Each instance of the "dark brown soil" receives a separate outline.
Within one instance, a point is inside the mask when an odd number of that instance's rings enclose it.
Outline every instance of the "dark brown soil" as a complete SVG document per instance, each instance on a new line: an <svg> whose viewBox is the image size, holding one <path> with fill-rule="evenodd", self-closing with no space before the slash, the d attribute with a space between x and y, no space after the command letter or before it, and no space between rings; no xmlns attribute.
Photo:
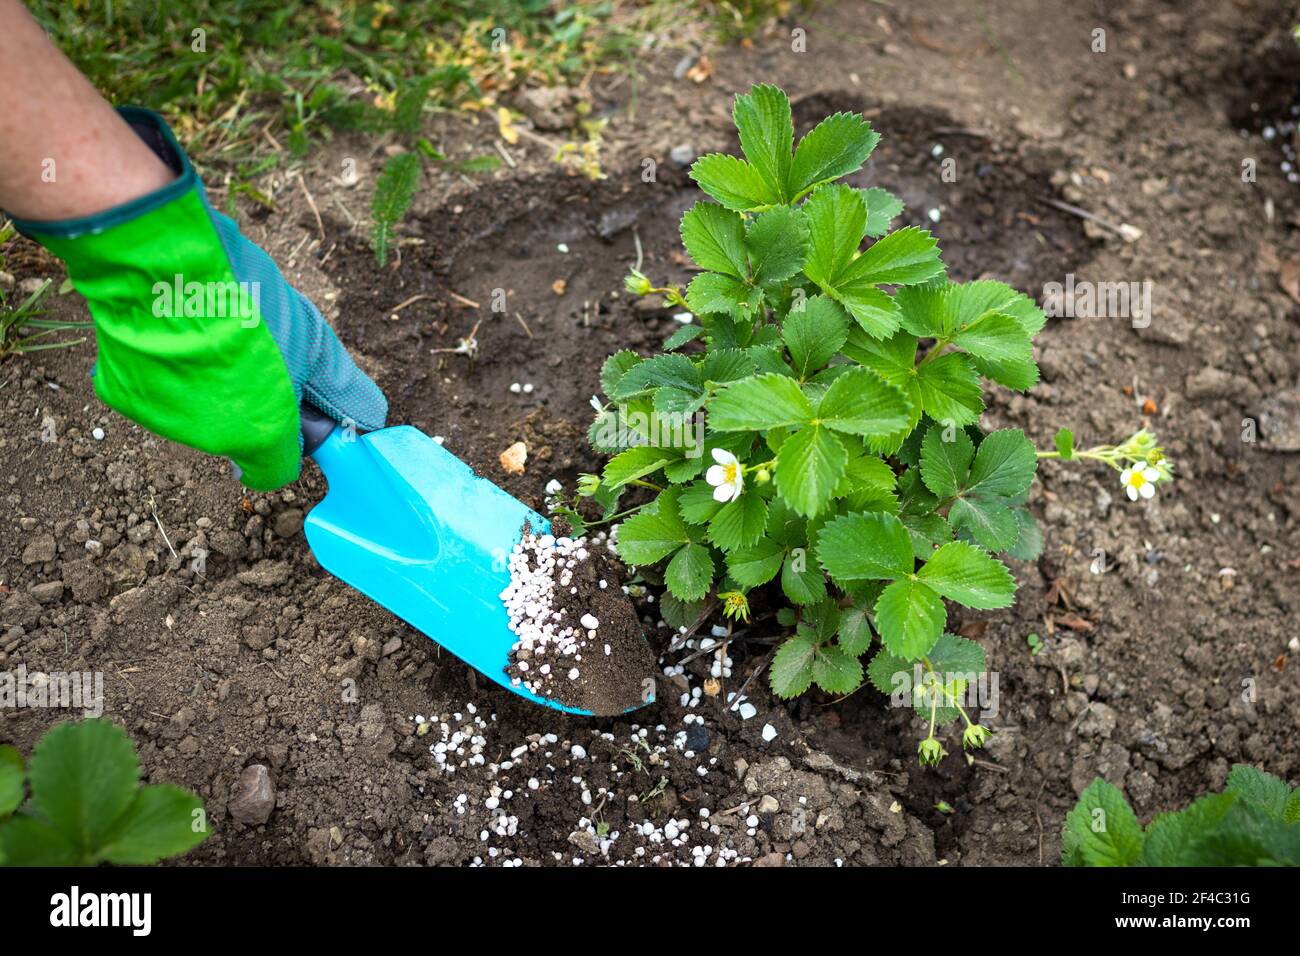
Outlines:
<svg viewBox="0 0 1300 956"><path fill-rule="evenodd" d="M620 347L651 351L677 326L669 313L627 300L620 281L636 258L655 280L686 281L676 221L697 196L667 151L687 141L698 151L731 148L730 95L759 78L787 87L803 124L833 108L867 109L884 138L864 177L907 199L906 220L934 228L954 277L1003 277L1040 299L1045 281L1152 281L1155 316L1147 329L1113 318L1053 320L1038 340L1043 382L1025 397L994 393L985 425L1021 428L1044 448L1063 424L1085 445L1119 439L1145 423L1162 437L1180 477L1147 505L1129 505L1109 470L1045 462L1031 500L1047 535L1043 558L1014 568L1020 587L1014 609L953 619L984 645L1000 685L992 745L969 764L957 752L934 771L915 767L915 717L867 687L841 702L814 694L785 704L757 677L745 686L750 720L724 705L770 654L771 627L735 631L721 694L705 692L712 656L696 642L673 653L655 602L637 606L662 669L655 704L618 718L576 719L530 705L490 683L316 566L300 533L302 514L324 491L314 468L281 493L246 495L221 463L149 437L94 401L88 378L94 351L86 347L0 365L0 482L10 514L0 525L0 669L103 671L107 714L133 734L150 780L174 780L203 794L215 831L190 863L641 863L1052 864L1064 815L1095 774L1124 786L1143 820L1222 786L1231 762L1251 762L1296 783L1300 702L1294 625L1300 548L1300 457L1266 450L1247 426L1300 384L1299 303L1278 285L1282 267L1300 261L1296 192L1276 162L1260 162L1258 183L1241 182L1241 161L1270 149L1238 105L1294 77L1283 35L1298 12L1284 3L981 4L928 0L901 7L828 2L800 18L811 52L793 55L783 30L743 48L713 51L709 82L671 79L680 49L645 57L633 116L628 84L595 90L598 110L613 109L600 183L554 173L551 150L520 141L517 168L475 184L437 173L403 232L400 263L377 271L356 216L369 198L330 183L344 155L376 168L375 144L338 140L306 172L326 222L324 243L292 177L268 185L284 206L248 229L320 305L392 401L392 421L413 423L535 508L552 477L567 485L602 464L583 439L602 358ZM250 826L229 813L233 783L249 763L268 766L277 791L270 821ZM60 712L0 711L0 738L27 751ZM1058 199L1143 232L1135 243L1045 204ZM58 271L22 242L9 264L18 281ZM458 147L492 150L487 125L439 131ZM525 474L504 475L497 456L516 440L530 448ZM480 323L478 361L440 353ZM1108 53L1090 52L1091 30L1107 30ZM76 297L62 298L57 313L84 318ZM494 288L506 290L507 311L491 312ZM942 158L956 159L957 181L942 179ZM645 158L657 159L657 181L642 181Z"/></svg>
<svg viewBox="0 0 1300 956"><path fill-rule="evenodd" d="M646 641L636 611L623 592L621 567L607 557L605 544L593 540L586 549L586 559L570 559L566 565L568 586L560 584L561 568L552 570L554 600L552 606L570 624L590 614L599 622L595 637L580 630L576 660L522 650L513 652L507 671L512 678L535 682L535 694L601 716L616 716L654 699L655 656ZM529 663L528 673L518 669L520 659ZM537 676L542 664L551 668L545 676ZM537 568L535 557L529 557L529 569ZM578 671L576 679L569 676L570 669Z"/></svg>

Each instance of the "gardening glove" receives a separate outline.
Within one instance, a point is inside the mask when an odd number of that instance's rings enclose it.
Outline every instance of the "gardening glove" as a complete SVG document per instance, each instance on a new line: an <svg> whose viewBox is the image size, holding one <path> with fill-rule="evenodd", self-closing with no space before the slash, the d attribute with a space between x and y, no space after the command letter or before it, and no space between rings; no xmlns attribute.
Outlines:
<svg viewBox="0 0 1300 956"><path fill-rule="evenodd" d="M178 177L161 189L120 206L83 218L53 222L14 220L16 227L64 261L74 286L87 300L96 328L98 358L92 374L96 395L115 410L155 433L206 452L231 458L242 483L255 490L271 490L298 478L301 462L299 402L304 400L333 419L369 431L384 427L388 404L376 384L360 371L313 304L289 285L268 255L241 235L234 221L213 209L192 166L163 119L151 111L125 107L118 112Z"/></svg>

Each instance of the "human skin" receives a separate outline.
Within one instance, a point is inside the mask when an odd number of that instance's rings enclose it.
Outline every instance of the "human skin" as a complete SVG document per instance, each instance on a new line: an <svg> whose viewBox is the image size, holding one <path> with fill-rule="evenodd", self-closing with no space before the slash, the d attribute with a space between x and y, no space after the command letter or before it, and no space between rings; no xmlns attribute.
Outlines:
<svg viewBox="0 0 1300 956"><path fill-rule="evenodd" d="M33 221L52 221L96 214L150 193L171 181L175 176L141 140L58 49L18 0L0 0L0 63L8 65L4 72L4 107L0 111L0 208L12 216Z"/></svg>

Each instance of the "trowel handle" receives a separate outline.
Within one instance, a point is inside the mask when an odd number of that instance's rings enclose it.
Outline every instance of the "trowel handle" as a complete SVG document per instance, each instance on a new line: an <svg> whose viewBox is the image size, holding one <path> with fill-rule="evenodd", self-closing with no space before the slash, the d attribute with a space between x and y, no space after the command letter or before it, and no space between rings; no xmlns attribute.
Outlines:
<svg viewBox="0 0 1300 956"><path fill-rule="evenodd" d="M311 457L339 425L336 421L304 400L300 405L300 418L303 441L303 457Z"/></svg>

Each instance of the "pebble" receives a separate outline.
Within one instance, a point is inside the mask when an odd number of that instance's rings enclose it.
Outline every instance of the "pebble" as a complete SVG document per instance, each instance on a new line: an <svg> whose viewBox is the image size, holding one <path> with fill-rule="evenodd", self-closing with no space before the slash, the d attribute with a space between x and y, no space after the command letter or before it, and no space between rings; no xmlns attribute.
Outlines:
<svg viewBox="0 0 1300 956"><path fill-rule="evenodd" d="M102 441L105 437L105 433L103 429L99 427L95 427L92 431L92 437L97 441Z"/></svg>
<svg viewBox="0 0 1300 956"><path fill-rule="evenodd" d="M778 736L777 730L769 723L764 725L762 732L763 741L770 742Z"/></svg>
<svg viewBox="0 0 1300 956"><path fill-rule="evenodd" d="M274 809L275 799L275 785L269 770L264 764L254 764L245 768L231 789L227 808L231 816L238 821L253 826L266 823Z"/></svg>

